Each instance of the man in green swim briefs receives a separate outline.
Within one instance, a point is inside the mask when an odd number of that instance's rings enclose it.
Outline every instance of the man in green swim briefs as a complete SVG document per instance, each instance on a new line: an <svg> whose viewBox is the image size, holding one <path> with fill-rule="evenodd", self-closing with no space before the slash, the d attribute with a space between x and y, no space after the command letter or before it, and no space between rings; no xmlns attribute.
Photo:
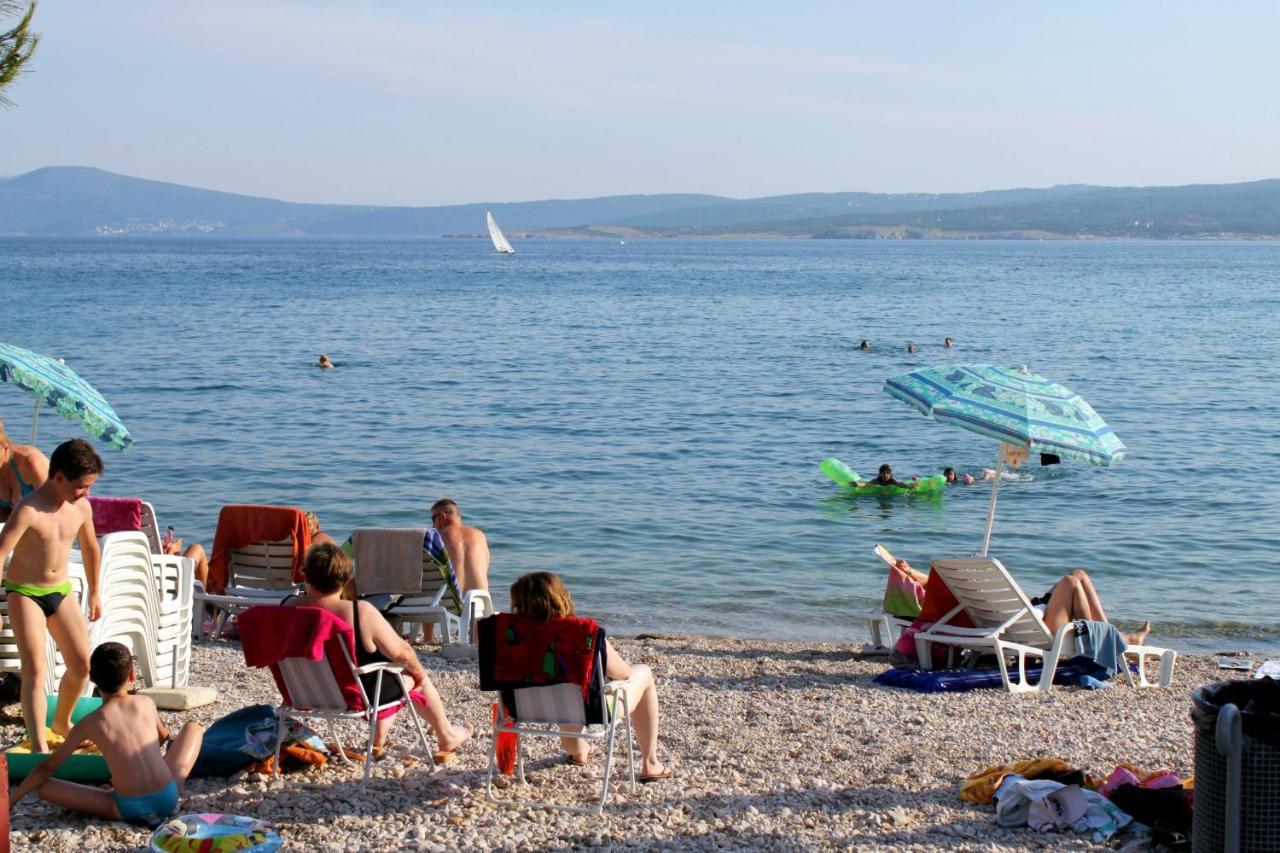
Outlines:
<svg viewBox="0 0 1280 853"><path fill-rule="evenodd" d="M19 650L21 669L21 699L24 721L35 752L49 752L44 727L45 714L46 630L52 636L67 666L59 687L59 702L52 729L63 736L71 730L71 710L85 688L89 673L88 633L80 605L66 577L72 542L78 538L87 582L89 619L96 622L102 612L98 591L100 554L87 495L103 469L103 462L87 442L77 439L62 443L50 457L50 475L44 484L18 503L0 534L0 576L7 595L10 623ZM4 565L12 553L12 561L5 572Z"/></svg>

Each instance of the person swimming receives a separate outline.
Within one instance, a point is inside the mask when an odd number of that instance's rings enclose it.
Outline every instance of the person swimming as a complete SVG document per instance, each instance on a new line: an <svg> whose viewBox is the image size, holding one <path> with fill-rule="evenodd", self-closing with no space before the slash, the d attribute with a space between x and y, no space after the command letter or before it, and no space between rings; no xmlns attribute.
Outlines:
<svg viewBox="0 0 1280 853"><path fill-rule="evenodd" d="M868 351L872 349L872 345L866 340L862 340L859 349L863 351Z"/></svg>
<svg viewBox="0 0 1280 853"><path fill-rule="evenodd" d="M336 366L334 364L329 358L327 354L321 352L316 366L322 369L330 369Z"/></svg>
<svg viewBox="0 0 1280 853"><path fill-rule="evenodd" d="M949 485L956 483L958 480L956 471L951 467L944 467L943 474L946 484Z"/></svg>
<svg viewBox="0 0 1280 853"><path fill-rule="evenodd" d="M874 486L896 486L907 489L914 489L919 483L915 481L908 483L899 481L894 478L891 466L886 463L879 467L877 476L870 481L862 482L857 482L855 485L859 487Z"/></svg>
<svg viewBox="0 0 1280 853"><path fill-rule="evenodd" d="M908 342L907 349L907 353L917 353L918 349L914 342Z"/></svg>
<svg viewBox="0 0 1280 853"><path fill-rule="evenodd" d="M953 339L950 337L945 337L943 347L949 349L953 347Z"/></svg>

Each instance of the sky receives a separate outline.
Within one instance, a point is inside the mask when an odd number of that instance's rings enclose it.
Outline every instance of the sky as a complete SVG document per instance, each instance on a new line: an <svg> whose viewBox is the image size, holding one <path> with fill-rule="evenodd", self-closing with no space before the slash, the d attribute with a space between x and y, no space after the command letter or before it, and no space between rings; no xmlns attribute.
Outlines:
<svg viewBox="0 0 1280 853"><path fill-rule="evenodd" d="M52 165L85 165L140 177L294 201L414 206L693 191L743 198L799 192L952 192L1076 183L1129 186L1235 182L1280 177L1280 111L1273 87L1280 78L1280 3L1096 2L1051 3L715 2L437 4L420 0L127 0L40 0L33 28L43 36L29 73L6 93L18 106L0 110L0 176Z"/></svg>

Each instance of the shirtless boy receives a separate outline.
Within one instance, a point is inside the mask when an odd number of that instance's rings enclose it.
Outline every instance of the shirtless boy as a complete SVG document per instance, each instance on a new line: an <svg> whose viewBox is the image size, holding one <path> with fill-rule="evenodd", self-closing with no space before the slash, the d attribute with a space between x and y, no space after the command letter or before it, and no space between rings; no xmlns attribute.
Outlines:
<svg viewBox="0 0 1280 853"><path fill-rule="evenodd" d="M90 660L90 674L103 699L101 707L84 717L70 732L65 743L47 759L40 763L12 793L11 807L35 789L40 798L78 812L109 819L157 825L177 811L180 789L195 764L203 738L203 730L197 723L187 723L163 755L159 745L170 737L151 698L127 694L134 675L130 649L119 643L107 642L96 647ZM111 773L113 790L54 779L50 776L84 739L94 742L102 752Z"/></svg>
<svg viewBox="0 0 1280 853"><path fill-rule="evenodd" d="M45 715L46 629L62 653L66 668L59 687L59 701L52 729L64 737L71 728L70 716L76 700L84 691L89 673L88 632L79 603L66 576L72 541L78 538L88 587L89 620L96 621L102 612L98 592L100 553L86 496L103 469L103 462L87 442L77 439L63 443L52 454L46 483L18 503L0 535L0 572L7 595L10 622L19 650L21 670L21 699L24 721L35 752L48 752L44 726ZM12 553L12 561L6 570L2 567Z"/></svg>
<svg viewBox="0 0 1280 853"><path fill-rule="evenodd" d="M480 529L463 524L457 503L449 498L442 498L431 506L432 525L441 535L462 594L472 590L488 590L489 551L486 536Z"/></svg>

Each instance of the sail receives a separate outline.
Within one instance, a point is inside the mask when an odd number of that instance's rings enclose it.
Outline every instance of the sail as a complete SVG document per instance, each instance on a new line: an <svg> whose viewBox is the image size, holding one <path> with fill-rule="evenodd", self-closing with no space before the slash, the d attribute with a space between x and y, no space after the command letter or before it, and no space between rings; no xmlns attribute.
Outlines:
<svg viewBox="0 0 1280 853"><path fill-rule="evenodd" d="M488 229L494 248L498 253L507 254L514 254L515 251L508 241L496 222L491 212L487 210L487 223Z"/></svg>

